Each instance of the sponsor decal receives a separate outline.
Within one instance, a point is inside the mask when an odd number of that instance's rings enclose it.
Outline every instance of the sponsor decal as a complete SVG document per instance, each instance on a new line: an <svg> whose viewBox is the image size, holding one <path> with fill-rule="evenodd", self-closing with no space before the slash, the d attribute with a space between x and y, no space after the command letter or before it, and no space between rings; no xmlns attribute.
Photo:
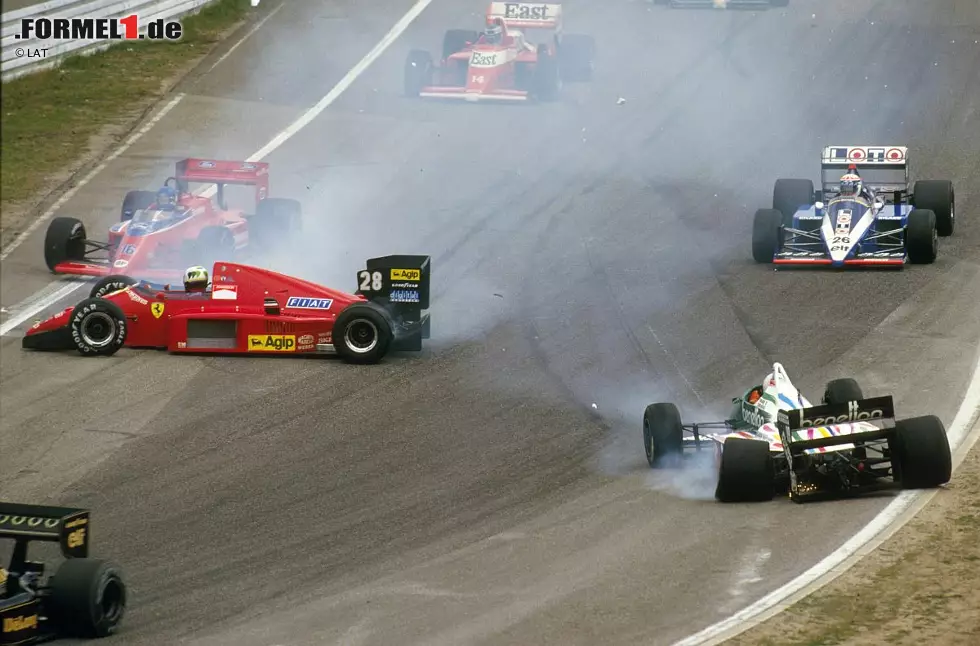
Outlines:
<svg viewBox="0 0 980 646"><path fill-rule="evenodd" d="M124 268L124 267L128 266L128 261L123 259L119 259L114 262L113 265L116 268Z"/></svg>
<svg viewBox="0 0 980 646"><path fill-rule="evenodd" d="M237 285L217 284L213 286L212 297L213 300L237 300Z"/></svg>
<svg viewBox="0 0 980 646"><path fill-rule="evenodd" d="M848 403L848 414L834 415L801 420L801 428L807 428L831 425L856 421L863 421L884 418L884 411L880 409L876 409L865 411L859 410L858 402L852 401Z"/></svg>
<svg viewBox="0 0 980 646"><path fill-rule="evenodd" d="M241 168L244 170L255 170L256 166L254 164L245 162L247 163L242 164Z"/></svg>
<svg viewBox="0 0 980 646"><path fill-rule="evenodd" d="M329 333L320 333L318 336L318 344L332 344L332 333L328 332Z"/></svg>
<svg viewBox="0 0 980 646"><path fill-rule="evenodd" d="M148 301L137 294L130 289L126 289L127 296L134 302L144 306L148 305Z"/></svg>
<svg viewBox="0 0 980 646"><path fill-rule="evenodd" d="M396 290L391 292L389 300L394 303L416 303L420 302L420 296L418 290Z"/></svg>
<svg viewBox="0 0 980 646"><path fill-rule="evenodd" d="M163 315L165 308L164 302L155 302L151 304L151 312L154 317L158 319Z"/></svg>
<svg viewBox="0 0 980 646"><path fill-rule="evenodd" d="M843 209L837 214L836 227L836 233L842 235L847 234L850 232L852 216L852 210L848 209Z"/></svg>
<svg viewBox="0 0 980 646"><path fill-rule="evenodd" d="M315 349L315 345L311 343L309 344L298 344L297 351L303 352L310 351Z"/></svg>
<svg viewBox="0 0 980 646"><path fill-rule="evenodd" d="M770 422L768 417L750 405L743 406L743 420L747 423L757 427L760 427Z"/></svg>
<svg viewBox="0 0 980 646"><path fill-rule="evenodd" d="M421 278L421 270L417 269L390 269L390 279L393 281L403 281L420 282Z"/></svg>
<svg viewBox="0 0 980 646"><path fill-rule="evenodd" d="M845 162L859 162L880 164L885 163L904 163L906 159L906 152L900 148L872 147L868 148L858 147L836 147L830 149L830 161L838 163Z"/></svg>
<svg viewBox="0 0 980 646"><path fill-rule="evenodd" d="M47 529L57 528L60 522L59 518L51 518L19 516L4 514L0 514L0 526L24 526L32 528L36 528L42 526Z"/></svg>
<svg viewBox="0 0 980 646"><path fill-rule="evenodd" d="M76 549L85 545L87 528L83 527L69 533L66 538L66 543L69 549Z"/></svg>
<svg viewBox="0 0 980 646"><path fill-rule="evenodd" d="M323 298L303 297L294 296L288 299L285 307L292 309L307 309L328 310L332 305L332 299Z"/></svg>
<svg viewBox="0 0 980 646"><path fill-rule="evenodd" d="M198 163L198 167L208 169L213 168L215 167L215 163L211 161L202 161Z"/></svg>
<svg viewBox="0 0 980 646"><path fill-rule="evenodd" d="M123 247L122 254L125 255L131 255L135 254L136 250L136 246L132 244L128 244Z"/></svg>
<svg viewBox="0 0 980 646"><path fill-rule="evenodd" d="M177 348L180 349L186 349L186 342L182 341L178 341L177 344Z"/></svg>
<svg viewBox="0 0 980 646"><path fill-rule="evenodd" d="M390 288L397 289L418 289L418 285L414 283L408 282L402 282L398 283L392 283Z"/></svg>
<svg viewBox="0 0 980 646"><path fill-rule="evenodd" d="M504 8L504 17L508 19L529 20L547 20L552 18L549 14L549 7L545 4L539 4L505 3Z"/></svg>
<svg viewBox="0 0 980 646"><path fill-rule="evenodd" d="M310 334L300 336L297 342L302 345L312 344L314 341L314 337Z"/></svg>
<svg viewBox="0 0 980 646"><path fill-rule="evenodd" d="M498 65L497 58L499 53L495 52L489 53L477 51L473 51L471 56L470 63L470 67L493 67ZM396 270L392 270L393 273Z"/></svg>
<svg viewBox="0 0 980 646"><path fill-rule="evenodd" d="M248 335L248 352L294 352L296 349L296 337L293 335Z"/></svg>
<svg viewBox="0 0 980 646"><path fill-rule="evenodd" d="M8 634L28 630L35 630L38 626L38 617L35 613L34 615L22 615L14 617L5 617L3 620L3 633Z"/></svg>

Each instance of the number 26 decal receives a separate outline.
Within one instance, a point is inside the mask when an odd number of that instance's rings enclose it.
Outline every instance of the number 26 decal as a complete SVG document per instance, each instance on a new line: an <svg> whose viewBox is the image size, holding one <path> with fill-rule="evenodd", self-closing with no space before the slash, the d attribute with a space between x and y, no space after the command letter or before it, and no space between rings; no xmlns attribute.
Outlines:
<svg viewBox="0 0 980 646"><path fill-rule="evenodd" d="M371 291L381 291L383 286L382 273L378 271L373 271L363 270L358 272L359 290L364 292Z"/></svg>

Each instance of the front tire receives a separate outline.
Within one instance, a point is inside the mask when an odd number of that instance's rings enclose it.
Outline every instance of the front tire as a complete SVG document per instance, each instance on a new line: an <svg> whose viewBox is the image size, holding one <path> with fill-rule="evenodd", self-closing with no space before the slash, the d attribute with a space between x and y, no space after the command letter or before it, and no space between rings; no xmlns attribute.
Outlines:
<svg viewBox="0 0 980 646"><path fill-rule="evenodd" d="M69 319L69 328L73 342L82 356L109 356L115 353L124 345L127 334L127 321L121 308L113 302L99 298L90 298L84 300L75 307Z"/></svg>
<svg viewBox="0 0 980 646"><path fill-rule="evenodd" d="M376 364L387 354L393 338L391 326L387 318L376 306L366 303L356 303L344 309L337 318L333 331L333 345L338 355L348 363L359 364Z"/></svg>
<svg viewBox="0 0 980 646"><path fill-rule="evenodd" d="M905 243L909 261L915 264L932 264L938 256L938 235L936 217L934 211L915 209L909 215L905 236Z"/></svg>
<svg viewBox="0 0 980 646"><path fill-rule="evenodd" d="M849 378L832 379L826 386L823 398L823 403L828 405L841 404L845 404L852 401L858 401L864 399L863 392L856 380Z"/></svg>
<svg viewBox="0 0 980 646"><path fill-rule="evenodd" d="M54 272L57 265L63 262L84 260L86 245L86 231L83 223L79 219L68 217L56 217L50 223L45 235L44 252L45 261L50 270Z"/></svg>
<svg viewBox="0 0 980 646"><path fill-rule="evenodd" d="M130 286L136 285L139 281L130 276L122 275L111 275L103 278L95 283L90 292L90 298L103 298L107 295L124 289Z"/></svg>
<svg viewBox="0 0 980 646"><path fill-rule="evenodd" d="M755 215L753 225L752 252L754 260L758 263L768 264L773 262L775 254L781 249L782 239L782 232L783 216L778 210L770 209L759 209Z"/></svg>
<svg viewBox="0 0 980 646"><path fill-rule="evenodd" d="M644 448L648 463L652 469L667 465L680 458L683 452L683 427L680 414L676 406L671 403L656 403L648 406L645 410L643 418L643 430Z"/></svg>
<svg viewBox="0 0 980 646"><path fill-rule="evenodd" d="M129 191L126 195L121 206L120 221L123 222L131 220L136 211L145 209L154 203L156 199L155 193L151 191L138 190L136 191Z"/></svg>
<svg viewBox="0 0 980 646"><path fill-rule="evenodd" d="M795 213L802 207L806 207L814 203L814 185L811 179L777 179L774 186L773 197L773 208L781 213L783 217L783 224L791 227Z"/></svg>
<svg viewBox="0 0 980 646"><path fill-rule="evenodd" d="M916 182L913 187L913 204L916 208L934 212L936 219L936 226L938 235L945 237L953 234L955 222L955 194L952 182L945 180L922 180Z"/></svg>
<svg viewBox="0 0 980 646"><path fill-rule="evenodd" d="M127 591L120 568L113 563L98 559L78 558L66 560L58 569L50 582L52 610L59 626L71 635L81 637L105 637L116 632L125 614Z"/></svg>

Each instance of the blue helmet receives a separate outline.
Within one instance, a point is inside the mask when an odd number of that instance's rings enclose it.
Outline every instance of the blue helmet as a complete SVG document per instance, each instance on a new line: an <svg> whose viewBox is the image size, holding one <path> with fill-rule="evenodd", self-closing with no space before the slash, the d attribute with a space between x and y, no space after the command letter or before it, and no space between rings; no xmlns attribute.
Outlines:
<svg viewBox="0 0 980 646"><path fill-rule="evenodd" d="M177 192L171 186L164 186L157 192L156 199L156 205L159 210L174 210L177 203Z"/></svg>

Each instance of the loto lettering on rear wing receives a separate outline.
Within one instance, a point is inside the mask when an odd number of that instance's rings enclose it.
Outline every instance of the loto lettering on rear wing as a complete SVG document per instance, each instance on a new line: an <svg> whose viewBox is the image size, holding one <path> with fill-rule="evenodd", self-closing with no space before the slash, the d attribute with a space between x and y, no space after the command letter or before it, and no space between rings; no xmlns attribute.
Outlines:
<svg viewBox="0 0 980 646"><path fill-rule="evenodd" d="M909 158L909 150L906 146L883 145L853 146L840 145L823 148L821 159L821 180L824 191L833 192L837 190L841 176L849 172L852 167L856 169L866 185L882 191L902 191L907 190L910 175Z"/></svg>
<svg viewBox="0 0 980 646"><path fill-rule="evenodd" d="M777 416L777 424L784 447L795 455L804 450L851 443L858 437L865 441L887 438L894 432L895 424L894 404L891 395L836 404L830 404L795 410L780 410ZM855 423L862 422L870 423L876 430L857 432L840 432L828 427ZM808 432L815 429L823 429L823 432Z"/></svg>
<svg viewBox="0 0 980 646"><path fill-rule="evenodd" d="M59 543L63 555L67 558L85 558L88 554L90 536L89 511L78 509L4 502L0 502L0 538L12 539L21 542L35 541Z"/></svg>

